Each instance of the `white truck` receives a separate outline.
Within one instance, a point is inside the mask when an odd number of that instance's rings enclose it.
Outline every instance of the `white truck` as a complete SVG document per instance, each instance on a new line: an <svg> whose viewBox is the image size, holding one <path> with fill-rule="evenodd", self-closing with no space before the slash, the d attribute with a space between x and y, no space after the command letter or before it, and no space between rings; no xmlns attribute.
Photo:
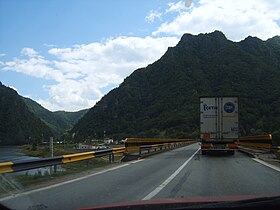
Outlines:
<svg viewBox="0 0 280 210"><path fill-rule="evenodd" d="M234 156L234 153L237 148L236 142L239 136L238 119L238 97L232 96L215 96L213 97L200 97L200 130L201 150L201 154L204 155L209 151L224 151Z"/></svg>

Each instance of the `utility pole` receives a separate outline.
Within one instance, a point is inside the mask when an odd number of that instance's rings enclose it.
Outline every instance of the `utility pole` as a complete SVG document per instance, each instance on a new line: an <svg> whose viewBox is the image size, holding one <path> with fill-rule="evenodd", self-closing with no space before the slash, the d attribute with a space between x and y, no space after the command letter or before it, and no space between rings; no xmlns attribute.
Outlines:
<svg viewBox="0 0 280 210"><path fill-rule="evenodd" d="M53 153L53 137L50 137L50 150L51 156L52 158L54 154Z"/></svg>
<svg viewBox="0 0 280 210"><path fill-rule="evenodd" d="M54 155L53 141L53 137L50 137L50 149L51 157L55 156ZM54 165L54 173L56 173L57 169L57 165ZM52 173L52 165L50 168L50 172Z"/></svg>

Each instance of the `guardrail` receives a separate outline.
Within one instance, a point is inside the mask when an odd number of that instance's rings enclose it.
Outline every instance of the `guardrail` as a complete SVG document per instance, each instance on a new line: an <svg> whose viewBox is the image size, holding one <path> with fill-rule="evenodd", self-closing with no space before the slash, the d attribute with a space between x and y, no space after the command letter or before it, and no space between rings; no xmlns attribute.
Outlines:
<svg viewBox="0 0 280 210"><path fill-rule="evenodd" d="M139 156L142 157L144 155L150 154L169 149L171 149L184 146L195 142L187 141L189 142L182 142L170 143L160 144L148 145L144 145L139 147ZM143 153L144 152L146 153Z"/></svg>
<svg viewBox="0 0 280 210"><path fill-rule="evenodd" d="M196 139L168 139L150 138L126 138L124 142L126 148L130 148L131 150L140 148L139 147L139 146L148 145L152 145L168 143L186 142L190 142L197 141Z"/></svg>
<svg viewBox="0 0 280 210"><path fill-rule="evenodd" d="M170 143L156 144L148 145L136 146L132 146L127 148L127 152L125 153L123 158L122 161L128 161L137 159L145 157L161 152L168 150L169 150L184 146L197 142L196 140L191 140L193 141L187 141Z"/></svg>
<svg viewBox="0 0 280 210"><path fill-rule="evenodd" d="M114 155L118 153L122 153L126 155L134 151L139 151L139 155L144 154L142 152L146 150L149 154L151 149L155 151L160 150L173 148L187 144L195 142L195 140L182 141L173 139L173 143L156 144L150 145L140 145L138 140L138 146L132 146L126 145L126 147L122 147L103 150L98 151L94 151L79 153L65 155L47 158L42 158L40 159L23 161L7 162L0 163L0 174L13 172L17 172L51 166L55 166L63 164L95 158L107 156L109 157L109 163L114 162ZM170 141L170 139L157 139L156 142L161 142ZM152 139L145 139L145 144ZM155 138L149 143L155 142ZM136 142L136 139L133 139L134 143Z"/></svg>
<svg viewBox="0 0 280 210"><path fill-rule="evenodd" d="M110 162L114 161L114 154L120 153L124 153L126 151L125 147L122 147L118 148L114 148L105 150L88 152L65 155L54 157L37 159L37 160L18 161L12 162L6 162L0 163L0 174L4 173L15 172L23 171L38 168L56 165L59 165L88 159L100 157L109 156L109 160Z"/></svg>
<svg viewBox="0 0 280 210"><path fill-rule="evenodd" d="M280 153L280 146L272 146L271 149L272 151L276 151L276 152Z"/></svg>
<svg viewBox="0 0 280 210"><path fill-rule="evenodd" d="M246 147L259 148L267 149L271 149L272 147L272 135L270 134L266 134L266 135L248 136L242 137L241 136L237 142L238 145Z"/></svg>

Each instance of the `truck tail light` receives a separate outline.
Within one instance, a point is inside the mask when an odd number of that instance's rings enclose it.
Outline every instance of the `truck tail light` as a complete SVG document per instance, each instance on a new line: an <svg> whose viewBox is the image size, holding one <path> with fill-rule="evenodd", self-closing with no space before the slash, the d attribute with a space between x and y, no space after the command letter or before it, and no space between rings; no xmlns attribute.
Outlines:
<svg viewBox="0 0 280 210"><path fill-rule="evenodd" d="M231 149L237 149L237 145L234 143L230 143L229 145L228 143L228 148Z"/></svg>

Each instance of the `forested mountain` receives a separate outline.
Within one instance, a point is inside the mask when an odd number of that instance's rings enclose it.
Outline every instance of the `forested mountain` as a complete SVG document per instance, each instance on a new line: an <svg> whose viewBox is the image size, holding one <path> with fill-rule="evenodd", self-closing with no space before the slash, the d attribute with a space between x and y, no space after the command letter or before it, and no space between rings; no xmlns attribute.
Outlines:
<svg viewBox="0 0 280 210"><path fill-rule="evenodd" d="M170 137L175 138L198 137L199 129L199 96L234 95L240 96L240 135L252 135L264 133L273 133L275 138L279 138L280 130L280 36L263 41L255 37L249 37L239 42L229 41L222 32L216 31L212 33L195 35L187 34L183 35L177 46L168 48L167 52L157 61L145 68L137 69L117 88L111 91L106 95L92 108L86 114L74 127L68 135L72 137L75 132L75 140L86 139L105 136L117 138L132 137Z"/></svg>
<svg viewBox="0 0 280 210"><path fill-rule="evenodd" d="M47 125L51 128L56 137L63 135L66 130L71 129L76 122L88 111L87 109L78 111L76 112L72 112L58 111L52 112L46 109L42 106L36 102L28 98L22 97L29 109L31 111L37 116Z"/></svg>
<svg viewBox="0 0 280 210"><path fill-rule="evenodd" d="M5 86L0 82L0 145L18 145L28 143L40 142L43 140L48 140L50 136L53 136L51 129L36 116L30 111L22 99L15 90Z"/></svg>

